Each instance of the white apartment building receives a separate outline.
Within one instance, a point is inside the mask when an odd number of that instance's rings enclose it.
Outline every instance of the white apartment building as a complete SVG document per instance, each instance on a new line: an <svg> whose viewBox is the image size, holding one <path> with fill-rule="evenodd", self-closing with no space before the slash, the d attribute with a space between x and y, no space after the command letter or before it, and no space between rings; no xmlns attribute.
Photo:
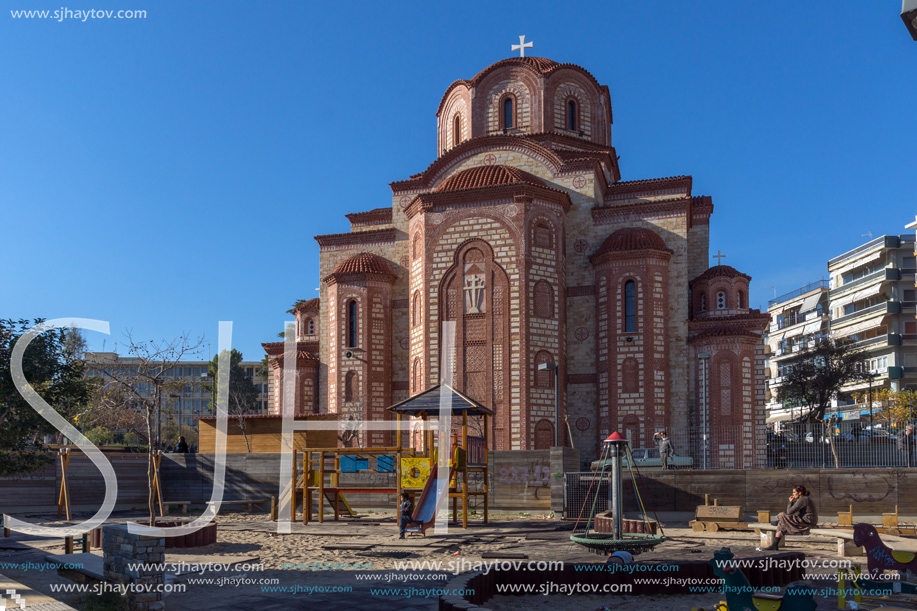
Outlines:
<svg viewBox="0 0 917 611"><path fill-rule="evenodd" d="M772 318L767 340L768 350L767 410L769 423L792 419L795 406L782 404L775 398L783 377L791 370L794 354L820 338L846 339L867 353L867 366L873 375L871 380L864 379L844 387L834 406L843 418L857 418L864 411L854 405L852 394L870 388L917 389L917 334L915 274L917 267L914 235L880 236L828 261L829 280L814 283L770 301L768 310Z"/></svg>

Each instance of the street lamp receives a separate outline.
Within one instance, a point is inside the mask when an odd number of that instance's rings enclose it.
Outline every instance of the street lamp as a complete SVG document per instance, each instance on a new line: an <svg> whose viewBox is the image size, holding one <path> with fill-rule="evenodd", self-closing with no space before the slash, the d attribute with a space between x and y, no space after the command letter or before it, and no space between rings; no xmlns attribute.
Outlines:
<svg viewBox="0 0 917 611"><path fill-rule="evenodd" d="M554 408L555 430L555 445L561 447L559 417L559 366L553 363L542 363L538 365L538 371L554 371Z"/></svg>

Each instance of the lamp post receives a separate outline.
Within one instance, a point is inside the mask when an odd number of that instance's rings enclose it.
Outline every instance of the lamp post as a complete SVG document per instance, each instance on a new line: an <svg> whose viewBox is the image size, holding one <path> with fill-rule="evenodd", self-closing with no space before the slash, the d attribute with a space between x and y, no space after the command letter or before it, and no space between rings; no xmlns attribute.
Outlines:
<svg viewBox="0 0 917 611"><path fill-rule="evenodd" d="M702 421L701 426L702 430L703 450L703 467L706 471L708 467L708 443L709 439L708 412L708 386L707 382L708 372L709 353L702 353L698 355L701 363L701 369L700 374L701 378L700 385L702 416Z"/></svg>
<svg viewBox="0 0 917 611"><path fill-rule="evenodd" d="M559 368L557 364L553 363L542 363L538 365L538 371L554 371L554 409L555 431L555 446L561 446L559 410Z"/></svg>

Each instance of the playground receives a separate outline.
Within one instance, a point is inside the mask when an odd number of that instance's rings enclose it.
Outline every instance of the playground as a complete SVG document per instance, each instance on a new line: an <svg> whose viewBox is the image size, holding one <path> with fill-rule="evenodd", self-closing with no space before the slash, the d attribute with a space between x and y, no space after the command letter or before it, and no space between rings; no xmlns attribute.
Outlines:
<svg viewBox="0 0 917 611"><path fill-rule="evenodd" d="M917 569L917 539L909 537L916 519L893 506L877 514L866 509L880 504L848 506L835 517L824 511L821 523L807 534L790 536L781 551L763 551L774 532L770 510L736 506L707 494L692 514L654 511L652 498L639 491L647 482L631 470L627 440L616 434L607 437L599 467L580 480L587 492L560 515L548 508L538 512L494 510L486 500L491 463L484 438L470 434L469 417L486 419L490 415L459 398L450 409L457 423L439 454L427 427L417 428L427 438L407 449L398 435L395 446L368 448L303 448L292 453L287 508L278 497L263 499L238 490L245 481L231 476L226 487L227 498L207 533L167 540L128 535L123 523L144 520L142 511L116 511L103 528L86 537L44 538L5 529L0 544L3 589L17 592L16 607L44 611L121 608L102 605L94 594L74 592L73 585L93 586L104 583L158 583L168 588L162 597L138 601L143 609L290 609L292 595L309 596L307 609L345 603L351 608L393 610L625 609L824 609L889 607L917 609L917 585L901 583L899 592L880 592L874 580L882 571ZM82 470L72 470L83 459L65 450L56 457L56 505L15 517L41 525L71 525L90 516L77 502L87 486ZM206 502L176 499L175 472L164 468L168 459L155 455L154 507L168 524L177 524L209 508ZM415 495L415 527L406 540L398 540L394 499L402 491ZM137 559L163 564L158 574L117 573L119 565ZM371 466L395 486L364 486L357 474ZM753 564L741 571L718 564L735 559ZM713 584L713 593L691 592L692 584ZM640 511L626 510L629 486ZM415 412L423 423L434 408ZM448 477L436 478L440 464L448 468ZM723 593L723 583L744 596ZM507 587L529 587L508 595ZM615 586L604 592L588 588Z"/></svg>

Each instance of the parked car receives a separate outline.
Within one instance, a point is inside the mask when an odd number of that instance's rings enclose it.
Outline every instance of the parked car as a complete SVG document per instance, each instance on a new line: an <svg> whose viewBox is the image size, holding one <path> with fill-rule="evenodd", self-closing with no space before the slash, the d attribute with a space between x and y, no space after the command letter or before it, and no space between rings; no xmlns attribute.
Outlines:
<svg viewBox="0 0 917 611"><path fill-rule="evenodd" d="M634 458L635 466L639 469L662 469L658 448L637 448L630 451ZM693 467L693 458L677 454L669 457L669 468L682 469L689 469ZM592 463L593 469L602 470L602 460L597 460ZM608 469L611 465L611 459L606 459L604 468ZM629 461L625 456L622 467L627 468Z"/></svg>
<svg viewBox="0 0 917 611"><path fill-rule="evenodd" d="M787 440L785 436L768 430L766 435L767 457L767 466L770 468L787 468L787 455L786 446Z"/></svg>

